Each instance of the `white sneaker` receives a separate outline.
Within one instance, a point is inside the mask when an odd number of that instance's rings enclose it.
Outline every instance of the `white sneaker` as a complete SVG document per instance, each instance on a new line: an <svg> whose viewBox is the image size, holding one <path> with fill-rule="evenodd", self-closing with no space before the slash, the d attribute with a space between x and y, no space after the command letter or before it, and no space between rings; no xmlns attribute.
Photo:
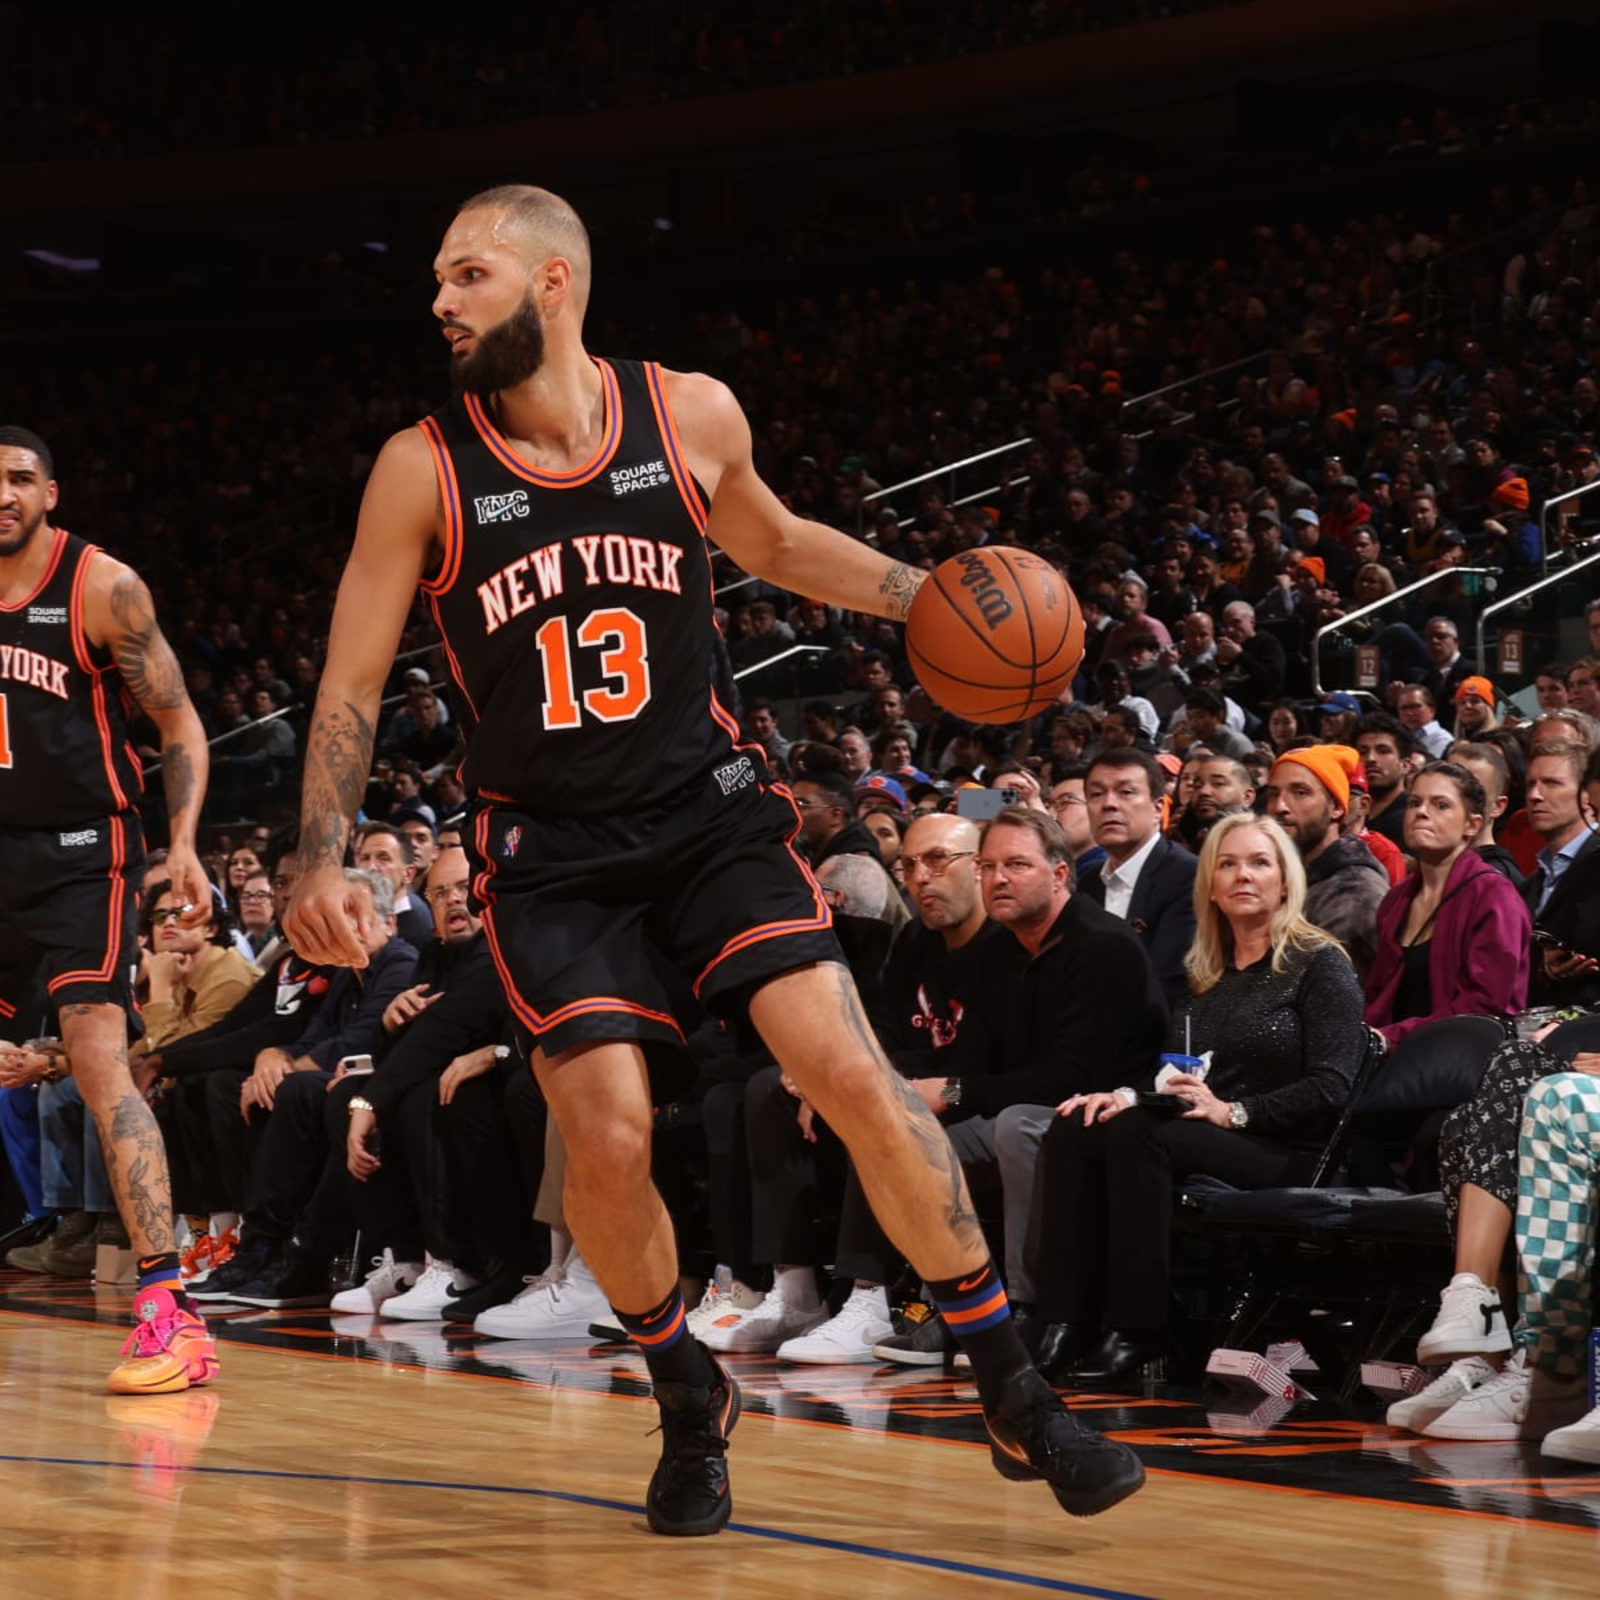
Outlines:
<svg viewBox="0 0 1600 1600"><path fill-rule="evenodd" d="M1528 1362L1526 1349L1519 1349L1501 1373L1474 1389L1422 1429L1425 1435L1438 1438L1489 1441L1541 1440L1549 1433L1583 1417L1588 1402L1587 1385L1582 1379L1559 1380Z"/></svg>
<svg viewBox="0 0 1600 1600"><path fill-rule="evenodd" d="M1498 1291L1486 1285L1474 1273L1457 1273L1441 1295L1440 1309L1432 1327L1418 1342L1417 1357L1420 1366L1437 1365L1470 1354L1488 1354L1508 1351L1513 1347Z"/></svg>
<svg viewBox="0 0 1600 1600"><path fill-rule="evenodd" d="M452 1299L476 1287L479 1281L475 1276L458 1270L449 1262L430 1257L423 1272L409 1289L384 1301L378 1309L380 1316L411 1321L428 1321L442 1318Z"/></svg>
<svg viewBox="0 0 1600 1600"><path fill-rule="evenodd" d="M1497 1369L1480 1356L1470 1356L1456 1362L1423 1389L1392 1404L1386 1412L1386 1422L1392 1427L1419 1432L1458 1401L1497 1375Z"/></svg>
<svg viewBox="0 0 1600 1600"><path fill-rule="evenodd" d="M806 1334L788 1339L777 1348L776 1355L780 1361L811 1364L876 1364L873 1347L893 1333L886 1292L882 1287L858 1288L854 1289L838 1313Z"/></svg>
<svg viewBox="0 0 1600 1600"><path fill-rule="evenodd" d="M1584 1463L1600 1464L1600 1405L1580 1419L1547 1434L1542 1441L1541 1456Z"/></svg>
<svg viewBox="0 0 1600 1600"><path fill-rule="evenodd" d="M774 1288L753 1307L743 1310L732 1310L714 1319L699 1337L707 1348L719 1353L772 1354L787 1340L809 1331L824 1321L828 1314L825 1302L803 1307L788 1303L781 1288Z"/></svg>
<svg viewBox="0 0 1600 1600"><path fill-rule="evenodd" d="M372 1260L373 1269L361 1285L340 1292L330 1301L330 1310L335 1313L374 1314L387 1302L413 1288L424 1272L424 1265L414 1262L395 1262L392 1250L386 1249L381 1256Z"/></svg>
<svg viewBox="0 0 1600 1600"><path fill-rule="evenodd" d="M735 1316L755 1308L763 1299L762 1293L733 1278L721 1279L714 1277L708 1283L700 1302L686 1315L686 1325L691 1336L703 1340L709 1328L723 1317Z"/></svg>
<svg viewBox="0 0 1600 1600"><path fill-rule="evenodd" d="M590 1324L610 1317L611 1309L605 1295L582 1258L574 1250L562 1267L528 1280L527 1285L511 1302L485 1310L473 1322L474 1331L484 1336L511 1339L567 1339L587 1337Z"/></svg>

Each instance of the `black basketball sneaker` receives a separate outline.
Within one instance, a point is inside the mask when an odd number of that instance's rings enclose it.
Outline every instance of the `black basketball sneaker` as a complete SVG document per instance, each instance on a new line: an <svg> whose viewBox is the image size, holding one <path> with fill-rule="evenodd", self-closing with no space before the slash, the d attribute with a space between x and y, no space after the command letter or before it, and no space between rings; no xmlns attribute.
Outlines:
<svg viewBox="0 0 1600 1600"><path fill-rule="evenodd" d="M997 1407L985 1416L994 1464L1002 1476L1014 1481L1045 1480L1060 1504L1070 1515L1087 1517L1106 1511L1139 1489L1146 1479L1143 1465L1133 1451L1077 1421L1064 1408L1042 1375L1028 1367L1007 1380Z"/></svg>
<svg viewBox="0 0 1600 1600"><path fill-rule="evenodd" d="M708 1354L715 1375L711 1384L704 1387L658 1382L653 1389L661 1414L662 1455L647 1492L647 1520L652 1531L663 1535L694 1536L714 1534L729 1521L732 1505L726 1458L728 1439L741 1413L741 1393L735 1380Z"/></svg>

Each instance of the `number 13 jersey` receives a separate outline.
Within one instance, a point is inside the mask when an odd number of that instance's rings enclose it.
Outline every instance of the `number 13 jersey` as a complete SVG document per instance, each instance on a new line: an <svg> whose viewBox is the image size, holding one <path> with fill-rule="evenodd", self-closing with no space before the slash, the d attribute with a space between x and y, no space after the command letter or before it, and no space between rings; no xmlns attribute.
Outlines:
<svg viewBox="0 0 1600 1600"><path fill-rule="evenodd" d="M603 439L591 460L568 474L541 471L516 454L477 397L458 398L419 424L431 448L443 510L444 559L422 586L440 628L452 674L468 705L470 728L462 777L468 791L536 813L608 815L657 803L732 756L739 729L715 693L716 640L709 561L704 538L709 503L690 475L668 408L660 368L652 363L596 360L603 386Z"/></svg>

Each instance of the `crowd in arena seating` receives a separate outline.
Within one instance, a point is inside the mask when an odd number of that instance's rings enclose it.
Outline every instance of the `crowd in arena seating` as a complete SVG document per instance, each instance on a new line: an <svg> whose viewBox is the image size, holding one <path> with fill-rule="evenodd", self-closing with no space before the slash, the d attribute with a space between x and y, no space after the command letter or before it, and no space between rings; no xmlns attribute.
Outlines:
<svg viewBox="0 0 1600 1600"><path fill-rule="evenodd" d="M1467 654L1481 593L1456 567L1495 568L1508 586L1589 548L1600 527L1600 492L1561 507L1541 548L1540 509L1600 477L1600 285L1596 207L1582 184L1565 197L1489 195L1480 213L1426 227L1375 214L1332 232L1264 225L1221 246L1017 281L997 266L974 280L782 303L768 320L725 307L688 326L675 359L725 376L752 416L760 472L792 506L920 567L982 545L1024 544L1067 572L1089 619L1084 667L1060 708L1018 728L969 726L930 700L908 671L900 629L720 570L722 618L750 735L794 789L800 834L887 1049L949 1129L974 1186L1003 1213L1007 1274L1047 1370L1062 1382L1125 1383L1168 1349L1165 1211L1119 1204L1106 1151L1142 1175L1193 1173L1232 1137L1244 1186L1301 1174L1366 1051L1386 1054L1443 1017L1600 1001L1600 934L1590 882L1600 855L1600 603L1581 647L1550 633L1529 665L1536 714ZM79 376L27 396L66 469L64 521L128 554L150 577L215 748L211 850L219 906L178 980L160 968L160 866L149 886L150 992L171 1027L152 1041L143 1080L161 1103L182 1208L195 1218L192 1292L271 1307L329 1303L329 1270L356 1228L378 1263L334 1308L394 1320L456 1317L492 1337L575 1336L607 1310L561 1219L561 1155L497 993L465 882L456 702L420 612L402 644L352 872L375 912L374 982L307 966L273 938L295 871L288 821L338 566L337 537L308 527L305 501L359 480L384 435L425 409L426 380L371 352L336 384L295 384L278 361ZM943 1362L954 1345L930 1308L891 1317L899 1271L829 1133L747 1040L709 1025L660 1070L662 1180L705 1296L694 1324L712 1347L802 1361ZM84 1277L117 1237L61 1052L42 1042L4 1070L6 1145L31 1210L67 1219L14 1264ZM994 489L963 505L938 481L882 498L882 486L1025 437ZM1506 1364L1527 1391L1548 1349L1551 1427L1581 1431L1565 1334ZM1421 596L1345 633L1312 670L1316 629L1418 577L1437 574ZM248 520L241 510L281 513L294 560L219 533ZM224 955L256 975L225 1015L201 1003ZM1451 1320L1493 1267L1447 1290L1434 1355L1467 1356ZM1455 1376L1429 1426L1497 1379L1488 1362ZM1374 693L1356 691L1357 645L1377 650ZM1518 1155L1500 1129L1498 1202ZM1099 1219L1063 1244L1060 1213ZM1546 1119L1581 1116L1581 1083Z"/></svg>
<svg viewBox="0 0 1600 1600"><path fill-rule="evenodd" d="M447 129L836 78L1004 49L1228 5L1236 0L992 0L988 3L899 5L890 0L699 1L678 7L594 0L584 6L498 15L481 44L408 37L401 46L356 18L326 17L310 35L259 38L247 64L238 57L235 41L186 32L139 38L140 72L128 74L114 56L85 57L65 46L52 20L37 14L19 17L13 57L19 67L19 90L0 113L0 137L11 159L114 158L193 148L219 149L300 139L337 140Z"/></svg>

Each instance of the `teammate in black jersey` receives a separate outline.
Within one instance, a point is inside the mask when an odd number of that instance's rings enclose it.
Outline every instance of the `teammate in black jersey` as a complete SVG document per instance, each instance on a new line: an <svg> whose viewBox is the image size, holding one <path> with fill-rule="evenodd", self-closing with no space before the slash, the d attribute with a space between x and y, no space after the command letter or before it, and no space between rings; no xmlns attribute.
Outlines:
<svg viewBox="0 0 1600 1600"><path fill-rule="evenodd" d="M922 1274L971 1358L1001 1474L1047 1480L1068 1512L1092 1515L1135 1491L1144 1477L1136 1456L1071 1420L1025 1355L951 1148L931 1111L882 1058L829 929L827 909L792 848L799 813L718 701L705 539L778 587L842 607L903 619L923 574L785 509L755 474L748 424L728 388L706 376L591 358L581 340L591 275L588 235L570 205L543 190L516 187L474 196L453 220L436 261L435 314L448 341L458 399L442 414L389 440L374 469L340 590L307 753L299 881L286 932L306 959L362 965L353 903L339 871L352 818L366 787L379 699L417 585L432 599L466 715L475 891L511 1006L533 1039L535 1070L570 1153L564 1204L574 1236L649 1365L662 1415L664 1450L646 1499L651 1527L666 1534L714 1533L730 1516L725 1450L740 1405L737 1384L685 1330L671 1223L650 1180L651 1103L641 1042L676 1035L672 987L684 977L713 1009L746 1012L778 1060L849 1147L880 1223Z"/></svg>
<svg viewBox="0 0 1600 1600"><path fill-rule="evenodd" d="M133 707L147 714L159 730L170 825L169 862L174 900L191 906L193 921L205 917L211 891L195 854L195 832L209 767L206 739L142 580L127 567L49 522L59 497L50 452L39 437L20 427L0 427L0 1026L39 982L55 1006L71 1071L99 1131L113 1192L140 1264L134 1330L108 1383L118 1393L167 1393L208 1381L217 1371L213 1341L181 1292L164 1144L153 1115L131 1080L127 1046L138 960L137 913L145 853L137 804L142 784L127 732Z"/></svg>

